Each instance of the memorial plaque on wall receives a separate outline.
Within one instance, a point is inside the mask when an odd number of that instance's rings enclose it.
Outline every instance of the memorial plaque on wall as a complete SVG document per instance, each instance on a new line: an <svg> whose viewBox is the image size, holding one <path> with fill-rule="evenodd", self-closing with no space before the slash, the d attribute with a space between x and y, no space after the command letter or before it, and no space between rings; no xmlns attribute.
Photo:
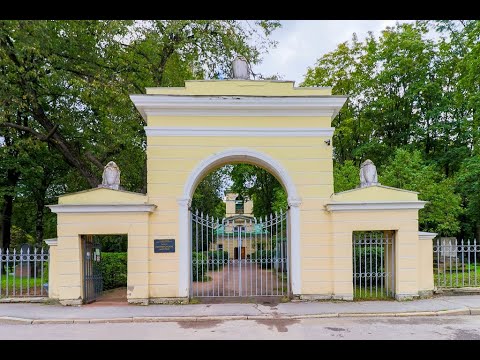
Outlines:
<svg viewBox="0 0 480 360"><path fill-rule="evenodd" d="M175 251L175 240L173 239L155 239L154 242L154 253L174 253Z"/></svg>

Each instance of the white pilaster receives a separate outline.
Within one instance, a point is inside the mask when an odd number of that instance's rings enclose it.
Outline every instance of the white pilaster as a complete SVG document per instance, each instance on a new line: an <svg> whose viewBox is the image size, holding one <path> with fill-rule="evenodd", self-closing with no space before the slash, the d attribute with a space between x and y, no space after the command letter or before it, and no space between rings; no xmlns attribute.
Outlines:
<svg viewBox="0 0 480 360"><path fill-rule="evenodd" d="M290 271L291 269L291 291L293 295L301 295L301 268L300 239L301 241L300 232L300 208L301 200L298 198L289 198L288 203L290 207L289 213L290 219L290 225L289 223L291 238L290 237L291 258L290 262L291 264Z"/></svg>
<svg viewBox="0 0 480 360"><path fill-rule="evenodd" d="M189 297L190 275L190 262L189 255L191 252L191 241L189 241L190 226L189 217L189 207L191 203L191 198L180 198L176 200L179 206L179 229L178 233L179 239L178 238L179 260L179 280L178 297Z"/></svg>

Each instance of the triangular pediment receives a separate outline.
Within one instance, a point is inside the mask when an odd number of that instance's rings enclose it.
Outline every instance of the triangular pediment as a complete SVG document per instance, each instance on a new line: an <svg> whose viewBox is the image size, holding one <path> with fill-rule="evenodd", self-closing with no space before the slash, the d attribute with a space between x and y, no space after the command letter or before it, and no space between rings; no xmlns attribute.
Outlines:
<svg viewBox="0 0 480 360"><path fill-rule="evenodd" d="M95 188L87 190L63 195L59 196L58 204L146 204L149 198L144 194L120 190L114 190L106 188Z"/></svg>
<svg viewBox="0 0 480 360"><path fill-rule="evenodd" d="M372 201L414 201L418 200L418 193L416 192L380 185L374 185L366 187L353 189L333 194L330 199L334 202L349 202Z"/></svg>

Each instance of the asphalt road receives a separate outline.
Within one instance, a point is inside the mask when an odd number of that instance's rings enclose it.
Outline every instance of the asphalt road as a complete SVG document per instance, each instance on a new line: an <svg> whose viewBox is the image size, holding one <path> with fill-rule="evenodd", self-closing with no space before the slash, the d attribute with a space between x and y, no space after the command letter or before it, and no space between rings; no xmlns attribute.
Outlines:
<svg viewBox="0 0 480 360"><path fill-rule="evenodd" d="M249 320L181 322L129 323L71 324L49 324L27 325L0 324L0 338L4 340L15 339L275 339L279 340L284 339L429 339L480 340L480 316L440 316L436 317L374 318L326 318L295 320Z"/></svg>

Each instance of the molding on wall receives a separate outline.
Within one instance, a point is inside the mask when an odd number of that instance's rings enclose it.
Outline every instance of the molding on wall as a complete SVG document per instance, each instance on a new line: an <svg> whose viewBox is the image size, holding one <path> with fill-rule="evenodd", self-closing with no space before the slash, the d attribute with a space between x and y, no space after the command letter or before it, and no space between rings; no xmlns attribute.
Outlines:
<svg viewBox="0 0 480 360"><path fill-rule="evenodd" d="M419 231L418 234L419 240L432 240L438 235L437 233L427 232L423 232Z"/></svg>
<svg viewBox="0 0 480 360"><path fill-rule="evenodd" d="M129 95L132 101L145 120L150 116L206 116L210 117L219 116L246 116L251 117L260 116L264 117L273 116L306 116L310 117L327 116L333 119L338 113L348 98L344 96L270 96L227 96L161 95L150 94L148 95Z"/></svg>
<svg viewBox="0 0 480 360"><path fill-rule="evenodd" d="M322 128L267 128L245 127L214 127L210 128L202 127L172 127L144 126L147 137L170 136L201 137L225 137L229 136L242 137L324 137L332 137L335 129L334 127Z"/></svg>
<svg viewBox="0 0 480 360"><path fill-rule="evenodd" d="M152 204L60 204L56 205L47 205L53 213L100 213L123 212L153 212L157 206Z"/></svg>
<svg viewBox="0 0 480 360"><path fill-rule="evenodd" d="M284 168L279 162L272 157L264 153L248 148L234 148L218 152L199 162L195 169L191 172L185 185L182 198L186 198L190 199L193 195L196 186L201 179L210 171L216 167L225 164L235 162L249 162L263 167L279 179L285 187L289 198L298 200L301 198L297 195L297 191L293 181Z"/></svg>
<svg viewBox="0 0 480 360"><path fill-rule="evenodd" d="M44 239L44 241L47 245L51 247L52 246L57 246L58 244L58 238L52 238L50 239Z"/></svg>
<svg viewBox="0 0 480 360"><path fill-rule="evenodd" d="M361 211L384 210L397 210L418 209L422 209L427 202L425 201L420 201L382 201L360 202L343 202L329 203L325 205L327 211Z"/></svg>

